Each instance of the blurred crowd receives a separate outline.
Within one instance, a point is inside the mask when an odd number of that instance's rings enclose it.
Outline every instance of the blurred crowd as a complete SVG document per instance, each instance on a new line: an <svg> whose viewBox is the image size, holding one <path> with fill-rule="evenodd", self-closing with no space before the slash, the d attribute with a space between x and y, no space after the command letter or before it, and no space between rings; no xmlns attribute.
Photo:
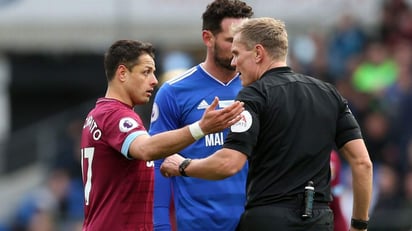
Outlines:
<svg viewBox="0 0 412 231"><path fill-rule="evenodd" d="M334 84L349 102L350 108L359 122L374 165L375 176L374 183L375 189L369 230L402 231L412 231L412 157L412 124L409 120L412 116L412 5L403 0L386 0L381 2L379 21L374 28L365 27L350 15L346 15L332 28L325 33L313 32L299 34L290 38L290 50L289 65L298 72L306 73ZM37 189L30 191L22 199L5 231L71 231L80 230L83 216L83 193L81 180L79 144L82 121L76 119L69 123L59 143L54 160L50 164L50 173L44 183ZM343 180L344 187L350 187L350 175Z"/></svg>
<svg viewBox="0 0 412 231"><path fill-rule="evenodd" d="M350 108L360 123L367 147L374 165L375 177L374 181L375 193L371 215L371 224L369 230L412 230L412 163L412 124L410 120L412 116L412 14L411 5L402 0L388 0L382 2L379 22L375 28L364 27L349 15L345 15L334 28L324 35L312 33L299 36L291 45L290 65L299 71L322 79L335 85L350 104ZM350 176L346 176L346 187L350 187Z"/></svg>
<svg viewBox="0 0 412 231"><path fill-rule="evenodd" d="M44 181L35 188L25 193L10 216L9 223L2 229L0 225L0 231L81 231L82 229L84 196L80 164L80 135L83 124L83 119L76 118L69 122L64 130L59 135L55 154L46 165L48 169Z"/></svg>

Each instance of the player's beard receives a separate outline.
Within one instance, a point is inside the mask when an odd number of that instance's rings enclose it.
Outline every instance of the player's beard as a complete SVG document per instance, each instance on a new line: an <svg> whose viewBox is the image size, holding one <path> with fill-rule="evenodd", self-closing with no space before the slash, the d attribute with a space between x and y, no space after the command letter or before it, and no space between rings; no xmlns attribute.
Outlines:
<svg viewBox="0 0 412 231"><path fill-rule="evenodd" d="M226 69L231 71L235 71L237 69L231 65L232 57L228 58L222 57L221 54L222 53L220 47L216 44L215 43L214 52L214 60L217 65L222 67Z"/></svg>

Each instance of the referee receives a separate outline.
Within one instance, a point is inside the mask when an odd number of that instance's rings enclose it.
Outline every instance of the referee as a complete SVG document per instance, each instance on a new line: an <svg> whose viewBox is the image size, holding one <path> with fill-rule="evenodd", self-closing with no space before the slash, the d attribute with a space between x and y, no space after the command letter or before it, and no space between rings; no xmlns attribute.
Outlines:
<svg viewBox="0 0 412 231"><path fill-rule="evenodd" d="M161 170L165 176L186 176L215 180L226 178L238 172L249 159L249 169L247 183L247 202L238 227L239 231L271 231L276 230L333 231L333 214L329 206L332 199L331 190L330 153L335 146L351 166L353 189L353 210L350 230L367 230L372 187L372 165L357 122L348 107L347 102L333 86L314 78L293 72L286 64L288 45L287 31L283 22L270 18L253 18L245 21L233 30L234 36L232 46L233 64L241 74L243 88L237 96L237 100L244 102L245 110L241 121L232 126L223 148L207 158L190 160L177 155L170 157L164 163Z"/></svg>

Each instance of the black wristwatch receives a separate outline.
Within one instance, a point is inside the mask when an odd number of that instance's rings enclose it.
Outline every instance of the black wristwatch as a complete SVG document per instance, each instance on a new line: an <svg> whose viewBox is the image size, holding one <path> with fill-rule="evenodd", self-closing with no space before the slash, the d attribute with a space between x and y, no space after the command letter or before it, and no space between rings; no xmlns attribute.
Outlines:
<svg viewBox="0 0 412 231"><path fill-rule="evenodd" d="M186 158L179 166L179 171L181 175L181 176L188 177L188 176L185 172L186 167L190 164L191 160L190 158Z"/></svg>
<svg viewBox="0 0 412 231"><path fill-rule="evenodd" d="M367 229L368 225L368 221L356 219L352 218L351 221L351 227L352 227L356 229L363 230Z"/></svg>

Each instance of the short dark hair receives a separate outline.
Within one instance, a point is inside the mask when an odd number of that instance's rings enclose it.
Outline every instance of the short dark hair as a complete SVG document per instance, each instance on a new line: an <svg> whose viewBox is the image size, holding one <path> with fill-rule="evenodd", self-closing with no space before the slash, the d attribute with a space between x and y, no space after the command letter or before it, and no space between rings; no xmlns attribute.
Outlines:
<svg viewBox="0 0 412 231"><path fill-rule="evenodd" d="M104 64L107 81L111 81L113 78L115 73L118 66L122 64L126 66L130 70L136 65L138 64L138 60L140 56L144 54L148 54L152 57L155 57L154 53L155 51L151 43L133 40L119 40L114 42L105 54L104 57Z"/></svg>
<svg viewBox="0 0 412 231"><path fill-rule="evenodd" d="M251 6L247 5L245 2L238 0L215 0L207 6L206 10L202 16L203 21L202 30L208 30L215 34L219 33L222 29L221 27L221 23L224 18L248 18L252 17L254 13Z"/></svg>

